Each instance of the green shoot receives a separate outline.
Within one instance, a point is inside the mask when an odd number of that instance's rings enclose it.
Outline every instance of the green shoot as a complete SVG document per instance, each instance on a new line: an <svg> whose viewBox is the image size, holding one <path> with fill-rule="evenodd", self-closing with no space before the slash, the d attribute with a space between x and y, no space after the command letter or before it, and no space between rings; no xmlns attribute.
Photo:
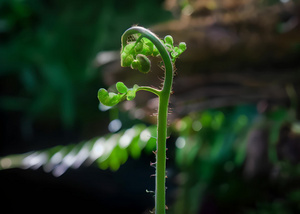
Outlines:
<svg viewBox="0 0 300 214"><path fill-rule="evenodd" d="M166 209L165 199L166 160L166 149L167 127L167 120L169 100L171 92L173 80L174 72L173 70L175 61L186 49L186 44L182 41L178 46L174 46L174 42L172 36L168 35L162 40L150 31L142 27L134 26L125 31L121 39L122 44L121 53L121 67L130 67L145 74L149 72L151 68L151 63L147 56L161 57L163 61L165 70L165 76L162 89L158 89L151 87L134 85L133 88L128 88L123 82L118 82L116 86L118 93L108 92L102 88L98 90L98 98L101 103L108 106L113 106L125 99L132 100L135 98L137 92L141 90L147 91L153 93L158 96L159 100L157 128L157 151L155 152L156 156L156 178L155 201L155 214L164 214ZM133 36L137 40L135 41L127 42L128 38Z"/></svg>

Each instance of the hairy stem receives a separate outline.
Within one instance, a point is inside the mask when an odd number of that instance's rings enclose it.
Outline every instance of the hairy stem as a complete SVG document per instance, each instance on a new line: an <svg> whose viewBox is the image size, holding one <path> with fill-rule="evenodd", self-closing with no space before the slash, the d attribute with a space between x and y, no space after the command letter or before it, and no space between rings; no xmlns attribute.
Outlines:
<svg viewBox="0 0 300 214"><path fill-rule="evenodd" d="M167 122L168 104L168 100L169 100L167 96L161 95L159 98L158 122L157 127L157 144L156 165L156 183L155 200L155 204L156 214L166 213L165 212L165 193L166 187L165 187L166 165L166 148L167 126Z"/></svg>
<svg viewBox="0 0 300 214"><path fill-rule="evenodd" d="M156 170L156 179L155 202L155 214L165 214L165 194L166 186L165 188L166 170L166 148L167 126L167 120L169 99L171 91L173 79L173 65L169 54L165 47L157 36L150 31L146 29L141 27L135 26L125 31L123 35L121 40L123 49L126 45L128 36L133 35L131 34L142 33L140 38L145 37L151 41L155 45L159 52L161 56L164 63L165 69L165 75L163 87L161 91L150 89L145 87L140 90L145 90L150 91L154 93L159 96L158 118L157 127L157 137Z"/></svg>

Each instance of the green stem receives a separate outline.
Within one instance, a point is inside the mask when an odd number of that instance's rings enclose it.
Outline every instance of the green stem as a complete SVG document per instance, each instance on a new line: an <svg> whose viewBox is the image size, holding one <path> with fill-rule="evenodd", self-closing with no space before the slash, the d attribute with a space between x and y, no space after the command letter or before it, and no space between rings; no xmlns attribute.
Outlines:
<svg viewBox="0 0 300 214"><path fill-rule="evenodd" d="M150 87L146 86L138 86L140 87L136 90L138 91L142 90L146 91L151 92L156 95L159 96L160 96L161 92L160 90Z"/></svg>
<svg viewBox="0 0 300 214"><path fill-rule="evenodd" d="M157 144L156 165L156 183L155 200L155 204L156 214L160 214L165 213L165 193L166 187L165 187L166 165L166 145L167 129L167 125L168 103L168 98L163 95L162 94L159 98L158 120L157 129Z"/></svg>
<svg viewBox="0 0 300 214"><path fill-rule="evenodd" d="M140 90L145 90L150 91L159 96L158 120L157 125L157 143L156 166L156 180L155 203L155 214L165 214L165 194L166 186L165 188L166 170L166 148L167 126L167 120L169 99L171 91L173 80L173 65L169 54L165 47L157 36L150 31L142 27L135 26L125 31L121 39L122 44L122 48L124 48L127 42L127 37L133 34L142 33L140 38L145 37L151 41L155 45L159 52L161 56L164 63L165 69L165 77L163 87L161 91L156 90L149 87Z"/></svg>

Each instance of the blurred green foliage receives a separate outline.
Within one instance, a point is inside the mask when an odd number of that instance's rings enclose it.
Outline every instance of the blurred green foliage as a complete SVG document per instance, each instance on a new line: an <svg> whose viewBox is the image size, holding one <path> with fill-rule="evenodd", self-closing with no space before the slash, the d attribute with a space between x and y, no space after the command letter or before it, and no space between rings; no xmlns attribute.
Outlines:
<svg viewBox="0 0 300 214"><path fill-rule="evenodd" d="M237 106L233 108L228 108L212 110L191 114L174 123L174 129L178 131L178 138L175 143L177 147L176 154L176 163L180 170L178 177L179 189L179 195L171 213L207 213L207 209L214 213L298 213L300 208L296 201L300 199L297 190L300 186L294 182L300 178L299 165L289 159L291 153L282 158L280 145L288 142L282 142L282 130L285 125L297 126L298 122L295 117L295 109L273 108L262 114L258 112L255 106ZM260 139L261 135L255 138L250 138L251 134L262 131L266 131L266 141ZM259 161L254 165L246 164L253 158ZM296 131L292 134L296 136L300 133ZM263 152L266 145L266 153ZM250 169L251 173L246 172Z"/></svg>
<svg viewBox="0 0 300 214"><path fill-rule="evenodd" d="M230 173L235 169L243 164L246 154L246 142L247 132L251 126L256 115L256 109L252 106L241 106L241 107L222 110L211 110L200 113L195 113L187 116L175 124L175 129L177 129L180 137L176 141L177 150L176 151L176 162L181 172L180 176L181 193L174 209L174 213L197 213L199 207L199 203L203 200L205 192L208 191L215 179L223 173ZM228 189L228 183L223 187Z"/></svg>
<svg viewBox="0 0 300 214"><path fill-rule="evenodd" d="M113 171L118 170L120 166L126 162L129 156L137 160L141 155L141 151L143 150L148 154L152 153L156 145L156 126L151 126L147 127L143 124L138 124L126 130L100 137L97 137L88 141L84 141L76 144L72 144L65 146L57 146L38 151L29 152L27 153L10 155L0 158L0 170L13 168L36 169L43 167L44 171L51 172L54 176L58 177L65 173L69 168L78 169L84 162L86 166L96 162L101 170L105 170L109 168Z"/></svg>
<svg viewBox="0 0 300 214"><path fill-rule="evenodd" d="M160 9L161 1L139 1L135 0L129 1L82 1L74 1L2 0L0 4L0 69L1 85L0 108L6 111L23 111L31 119L61 120L66 127L71 127L75 122L89 120L96 111L97 101L94 97L101 83L101 76L97 75L98 70L94 67L94 58L99 51L120 49L120 34L132 24L140 24L147 25L171 18L170 13ZM156 15L152 16L155 9Z"/></svg>

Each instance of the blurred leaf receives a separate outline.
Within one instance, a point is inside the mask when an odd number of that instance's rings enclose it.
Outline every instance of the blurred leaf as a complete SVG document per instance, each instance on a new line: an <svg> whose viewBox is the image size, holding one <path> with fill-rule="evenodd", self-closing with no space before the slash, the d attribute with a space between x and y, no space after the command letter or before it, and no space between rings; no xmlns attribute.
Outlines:
<svg viewBox="0 0 300 214"><path fill-rule="evenodd" d="M178 132L179 136L175 143L176 147L176 163L181 170L181 173L186 173L186 178L181 180L181 184L186 193L178 198L181 204L178 208L175 213L196 213L199 208L199 203L202 199L203 195L212 182L221 174L222 169L227 172L231 172L235 168L237 163L242 164L245 159L246 150L245 141L248 130L252 127L254 119L257 114L253 107L239 106L231 109L211 110L191 114L177 121L174 127ZM192 204L193 202L197 204Z"/></svg>
<svg viewBox="0 0 300 214"><path fill-rule="evenodd" d="M66 172L70 167L75 169L83 165L89 165L95 161L97 161L99 168L104 169L109 168L114 171L118 170L120 166L126 162L129 156L135 158L139 158L143 149L148 150L154 150L156 145L152 140L151 133L156 130L156 126L151 126L147 127L143 124L139 124L132 127L132 128L102 137L94 138L94 139L77 144L73 144L65 146L57 146L39 151L34 151L23 154L10 155L5 157L0 158L0 170L12 168L25 168L37 169L41 167L47 172L51 172L55 176L60 176Z"/></svg>

